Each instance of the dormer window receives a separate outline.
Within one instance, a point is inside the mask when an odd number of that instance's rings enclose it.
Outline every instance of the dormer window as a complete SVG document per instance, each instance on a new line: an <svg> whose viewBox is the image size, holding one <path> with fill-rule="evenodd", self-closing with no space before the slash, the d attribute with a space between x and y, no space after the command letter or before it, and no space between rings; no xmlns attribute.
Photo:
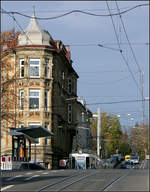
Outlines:
<svg viewBox="0 0 150 192"><path fill-rule="evenodd" d="M29 77L32 78L39 78L40 76L40 59L30 59L29 62Z"/></svg>

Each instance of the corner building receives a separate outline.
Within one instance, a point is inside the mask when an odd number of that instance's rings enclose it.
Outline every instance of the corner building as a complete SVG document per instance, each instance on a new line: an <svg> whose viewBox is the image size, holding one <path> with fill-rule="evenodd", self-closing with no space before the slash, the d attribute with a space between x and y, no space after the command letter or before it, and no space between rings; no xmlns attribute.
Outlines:
<svg viewBox="0 0 150 192"><path fill-rule="evenodd" d="M35 155L35 149L36 151L36 161L48 168L54 168L58 167L59 161L60 159L67 158L70 152L72 151L73 137L76 133L76 101L68 98L72 98L77 97L77 83L78 75L72 67L72 61L70 57L70 52L69 47L64 45L61 41L53 40L48 31L42 30L36 18L34 12L26 29L18 35L18 46L13 50L5 51L7 54L7 59L9 58L13 61L16 73L15 85L17 98L15 98L16 106L15 112L16 116L16 123L15 121L16 128L25 127L32 125L41 125L55 134L50 138L39 138L35 148L35 144L31 144L31 161L34 161ZM21 153L17 154L18 148L14 143L15 141L13 137L8 135L9 141L3 148L12 148L12 157L19 156ZM13 125L9 124L8 127L14 126L14 122Z"/></svg>

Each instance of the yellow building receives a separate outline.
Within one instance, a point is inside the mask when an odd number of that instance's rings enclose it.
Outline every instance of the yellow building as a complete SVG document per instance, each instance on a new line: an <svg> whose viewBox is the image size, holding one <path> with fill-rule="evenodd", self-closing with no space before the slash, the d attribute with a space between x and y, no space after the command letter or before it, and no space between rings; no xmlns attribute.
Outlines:
<svg viewBox="0 0 150 192"><path fill-rule="evenodd" d="M10 94L3 103L8 99L13 98L12 106L7 106L7 110L12 112L13 116L13 120L9 121L9 116L2 122L2 137L1 139L2 155L12 155L13 160L20 161L30 160L34 162L35 154L35 144L31 143L31 150L30 147L30 140L23 136L9 135L9 127L13 127L17 129L22 127L37 126L42 126L55 134L49 138L39 138L36 147L36 161L49 168L54 167L58 167L59 160L68 156L72 149L73 137L76 133L76 117L75 100L69 100L67 99L77 97L77 83L78 75L72 67L72 61L70 57L70 52L69 47L65 46L62 42L53 40L48 31L42 30L36 18L34 12L29 24L25 30L21 32L18 38L18 45L12 49L8 49L5 46L5 55L3 58L3 62L7 62L12 65L13 71L5 71L6 75L12 72L13 81L11 89L13 92L13 96ZM29 154L31 158L28 158Z"/></svg>

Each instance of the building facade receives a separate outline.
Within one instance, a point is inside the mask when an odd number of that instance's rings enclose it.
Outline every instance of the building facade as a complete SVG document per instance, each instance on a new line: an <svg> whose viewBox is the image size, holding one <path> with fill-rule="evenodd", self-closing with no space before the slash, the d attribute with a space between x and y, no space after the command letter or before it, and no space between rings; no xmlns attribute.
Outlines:
<svg viewBox="0 0 150 192"><path fill-rule="evenodd" d="M93 147L92 140L91 125L92 127L92 112L86 107L86 103L84 99L80 98L78 98L76 104L76 114L77 112L76 119L77 124L76 129L76 136L75 134L74 139L73 152L78 151L86 152L91 152Z"/></svg>
<svg viewBox="0 0 150 192"><path fill-rule="evenodd" d="M71 60L69 47L64 45L61 41L53 40L48 31L42 30L36 18L34 12L29 24L25 30L18 35L18 44L12 49L5 48L3 62L8 62L12 66L13 70L7 72L12 74L13 80L11 88L13 91L13 95L9 94L8 98L13 97L12 107L7 106L9 111L11 110L14 115L14 119L8 122L9 116L2 124L2 133L3 135L1 141L2 151L2 155L8 154L13 156L14 160L22 158L22 160L27 159L28 155L32 154L29 160L34 161L35 155L36 152L36 161L47 167L47 168L58 167L59 160L63 158L67 158L72 149L73 139L76 133L76 101L68 99L71 98L77 97L77 83L78 75L72 67L72 60ZM39 138L36 144L31 143L31 150L29 144L30 140L13 135L14 136L9 135L9 127L19 128L24 127L35 126L39 125L51 131L54 135L49 138ZM20 150L22 146L23 151Z"/></svg>

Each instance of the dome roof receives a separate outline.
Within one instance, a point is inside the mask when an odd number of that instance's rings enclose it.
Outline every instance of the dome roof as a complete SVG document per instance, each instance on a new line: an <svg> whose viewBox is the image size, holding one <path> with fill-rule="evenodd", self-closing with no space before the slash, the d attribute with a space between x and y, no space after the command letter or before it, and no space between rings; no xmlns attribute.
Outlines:
<svg viewBox="0 0 150 192"><path fill-rule="evenodd" d="M52 38L50 34L49 35L48 31L42 30L35 16L35 12L33 10L33 14L27 27L24 31L24 32L21 33L18 38L18 45L50 45L50 40L52 40Z"/></svg>

